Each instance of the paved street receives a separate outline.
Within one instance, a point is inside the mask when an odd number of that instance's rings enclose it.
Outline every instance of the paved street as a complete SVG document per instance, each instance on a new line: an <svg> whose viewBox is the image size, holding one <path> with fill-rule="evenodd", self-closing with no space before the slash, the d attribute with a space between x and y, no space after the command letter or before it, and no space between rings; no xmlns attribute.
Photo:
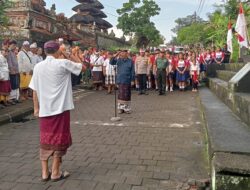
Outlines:
<svg viewBox="0 0 250 190"><path fill-rule="evenodd" d="M206 148L204 137L204 129L200 111L198 95L191 92L175 92L166 96L159 97L155 92L151 92L149 96L143 96L133 95L133 115L122 115L122 121L114 124L109 120L114 114L114 96L106 95L106 92L79 91L75 94L76 109L72 113L72 127L73 145L69 150L63 162L63 168L70 172L71 176L67 180L54 183L50 182L46 183L40 182L39 139L38 121L34 120L23 123L10 124L0 127L0 189L41 190L49 189L86 190L168 190L185 189L186 182L191 179L208 179Z"/></svg>

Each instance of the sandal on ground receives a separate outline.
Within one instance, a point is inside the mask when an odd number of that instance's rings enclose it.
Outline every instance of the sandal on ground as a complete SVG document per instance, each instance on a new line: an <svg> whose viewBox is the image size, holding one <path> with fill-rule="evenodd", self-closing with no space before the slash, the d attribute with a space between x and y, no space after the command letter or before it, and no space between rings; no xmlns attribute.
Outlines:
<svg viewBox="0 0 250 190"><path fill-rule="evenodd" d="M70 175L70 173L66 171L65 171L61 173L60 177L53 179L51 178L52 183L53 182L57 182L61 180L63 180L69 177Z"/></svg>
<svg viewBox="0 0 250 190"><path fill-rule="evenodd" d="M41 182L48 182L51 178L51 173L50 171L47 178L41 178Z"/></svg>

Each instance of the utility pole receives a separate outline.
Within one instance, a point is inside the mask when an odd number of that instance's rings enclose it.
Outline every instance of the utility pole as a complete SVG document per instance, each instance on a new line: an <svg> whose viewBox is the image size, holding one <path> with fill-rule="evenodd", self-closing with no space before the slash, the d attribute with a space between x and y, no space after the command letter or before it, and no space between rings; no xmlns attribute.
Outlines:
<svg viewBox="0 0 250 190"><path fill-rule="evenodd" d="M195 10L194 14L194 18L193 22L196 23L197 21L197 12Z"/></svg>

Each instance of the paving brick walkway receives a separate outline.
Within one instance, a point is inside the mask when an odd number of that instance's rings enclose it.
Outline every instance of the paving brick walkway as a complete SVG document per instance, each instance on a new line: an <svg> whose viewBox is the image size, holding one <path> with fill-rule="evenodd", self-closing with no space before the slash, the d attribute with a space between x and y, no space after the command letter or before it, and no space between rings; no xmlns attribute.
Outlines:
<svg viewBox="0 0 250 190"><path fill-rule="evenodd" d="M63 168L71 172L71 176L67 180L54 183L50 182L46 183L40 183L40 164L38 152L39 150L39 130L37 121L35 120L23 123L9 124L4 126L0 126L0 189L43 190L47 189L84 190L168 190L185 189L185 183L190 179L204 179L208 178L208 172L206 157L203 124L199 108L198 95L190 92L183 93L177 92L160 97L153 92L148 96L143 96L133 95L133 114L129 115L122 115L123 121L116 123L110 122L110 118L114 115L114 100L113 96L107 95L103 92L88 92L79 92L75 97L76 108L72 113L72 125L73 145L69 150L63 162Z"/></svg>

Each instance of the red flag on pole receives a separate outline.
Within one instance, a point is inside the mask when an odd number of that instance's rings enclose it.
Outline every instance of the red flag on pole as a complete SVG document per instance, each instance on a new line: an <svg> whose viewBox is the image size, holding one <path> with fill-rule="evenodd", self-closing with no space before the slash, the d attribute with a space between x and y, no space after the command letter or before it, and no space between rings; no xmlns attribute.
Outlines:
<svg viewBox="0 0 250 190"><path fill-rule="evenodd" d="M244 11L242 3L240 3L239 15L238 16L236 24L235 30L237 33L238 38L238 42L240 46L240 47L244 47L248 48L249 46L247 32L247 25L244 13Z"/></svg>

